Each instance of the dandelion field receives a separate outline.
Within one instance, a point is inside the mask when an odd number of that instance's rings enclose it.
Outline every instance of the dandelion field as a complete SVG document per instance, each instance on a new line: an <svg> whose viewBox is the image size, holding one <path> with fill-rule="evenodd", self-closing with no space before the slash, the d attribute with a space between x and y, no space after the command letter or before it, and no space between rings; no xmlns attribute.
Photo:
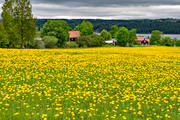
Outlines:
<svg viewBox="0 0 180 120"><path fill-rule="evenodd" d="M179 103L180 99L179 95L180 65L180 48L168 47L148 47L126 48L117 47L109 48L105 48L72 49L52 49L36 50L0 49L0 120L116 120L126 119L129 120L155 120L159 119L166 120L176 120L180 119L180 114Z"/></svg>

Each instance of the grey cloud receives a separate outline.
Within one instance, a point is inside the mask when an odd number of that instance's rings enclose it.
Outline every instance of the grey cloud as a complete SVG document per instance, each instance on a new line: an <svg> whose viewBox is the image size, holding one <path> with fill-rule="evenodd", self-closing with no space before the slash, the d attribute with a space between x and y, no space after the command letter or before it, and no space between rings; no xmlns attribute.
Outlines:
<svg viewBox="0 0 180 120"><path fill-rule="evenodd" d="M140 5L144 6L155 5L180 5L180 0L32 0L33 3L45 3L58 4L62 4L72 6L115 6L113 5L122 6L126 6L133 5L131 6Z"/></svg>
<svg viewBox="0 0 180 120"><path fill-rule="evenodd" d="M112 19L134 19L155 18L180 18L180 0L31 0L33 7L33 15L39 18L93 18ZM1 6L4 0L0 0L0 6ZM0 11L1 13L1 8Z"/></svg>

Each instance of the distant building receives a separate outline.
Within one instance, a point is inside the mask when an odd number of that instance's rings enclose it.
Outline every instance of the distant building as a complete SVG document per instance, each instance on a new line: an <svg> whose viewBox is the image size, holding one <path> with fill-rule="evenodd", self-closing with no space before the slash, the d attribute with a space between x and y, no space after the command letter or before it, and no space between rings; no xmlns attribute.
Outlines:
<svg viewBox="0 0 180 120"><path fill-rule="evenodd" d="M80 31L69 31L69 42L76 41L76 39L80 37Z"/></svg>
<svg viewBox="0 0 180 120"><path fill-rule="evenodd" d="M148 38L142 37L144 36L139 36L138 38L137 36L137 41L139 41L139 43L143 46L149 46L150 44L150 39Z"/></svg>
<svg viewBox="0 0 180 120"><path fill-rule="evenodd" d="M110 44L117 45L117 40L113 39L111 40L105 41L106 44Z"/></svg>

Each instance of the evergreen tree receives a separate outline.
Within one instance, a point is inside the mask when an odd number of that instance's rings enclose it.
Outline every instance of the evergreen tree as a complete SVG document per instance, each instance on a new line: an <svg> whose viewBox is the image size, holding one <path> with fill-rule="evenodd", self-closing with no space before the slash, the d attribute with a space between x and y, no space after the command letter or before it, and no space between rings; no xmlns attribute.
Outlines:
<svg viewBox="0 0 180 120"><path fill-rule="evenodd" d="M13 47L17 47L19 46L24 47L28 47L30 43L31 42L33 41L36 33L36 24L35 26L36 19L33 18L32 11L32 7L30 1L31 0L5 0L5 2L3 6L3 10L2 14L3 22L4 27L8 34L8 38L10 41L10 45Z"/></svg>
<svg viewBox="0 0 180 120"><path fill-rule="evenodd" d="M115 38L118 31L118 27L115 25L114 24L111 28L110 32L113 39L114 38Z"/></svg>
<svg viewBox="0 0 180 120"><path fill-rule="evenodd" d="M103 37L105 41L106 40L111 40L112 38L110 33L108 32L106 32L108 31L104 29L101 33L101 37Z"/></svg>

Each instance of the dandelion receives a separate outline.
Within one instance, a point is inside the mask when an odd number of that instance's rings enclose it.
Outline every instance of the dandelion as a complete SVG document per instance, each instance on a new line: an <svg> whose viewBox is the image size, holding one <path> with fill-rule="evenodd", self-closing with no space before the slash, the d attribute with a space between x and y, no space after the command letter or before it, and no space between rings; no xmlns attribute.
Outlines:
<svg viewBox="0 0 180 120"><path fill-rule="evenodd" d="M126 116L122 116L122 119L125 120L127 119Z"/></svg>
<svg viewBox="0 0 180 120"><path fill-rule="evenodd" d="M42 117L43 118L47 117L47 114L42 114L41 118Z"/></svg>
<svg viewBox="0 0 180 120"><path fill-rule="evenodd" d="M57 117L60 115L58 114L53 115L56 117Z"/></svg>
<svg viewBox="0 0 180 120"><path fill-rule="evenodd" d="M19 112L15 113L14 112L13 116L16 116L20 114Z"/></svg>
<svg viewBox="0 0 180 120"><path fill-rule="evenodd" d="M140 111L136 114L141 115L142 115L142 112Z"/></svg>

